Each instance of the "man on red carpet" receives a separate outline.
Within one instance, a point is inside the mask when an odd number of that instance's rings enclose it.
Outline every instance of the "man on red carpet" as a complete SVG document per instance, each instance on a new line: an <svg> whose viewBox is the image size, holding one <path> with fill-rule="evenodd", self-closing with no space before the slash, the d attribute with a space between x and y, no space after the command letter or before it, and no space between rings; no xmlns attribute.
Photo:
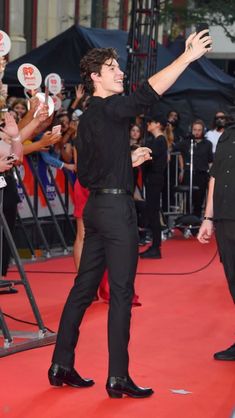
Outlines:
<svg viewBox="0 0 235 418"><path fill-rule="evenodd" d="M203 244L208 243L213 233L213 220L215 224L215 234L221 261L223 265L229 288L232 298L235 304L235 211L234 207L235 203L235 166L234 162L235 158L235 148L234 144L235 132L235 124L233 120L231 124L220 137L217 145L214 162L210 174L211 174L207 202L205 212L204 220L199 230L198 239ZM218 352L214 354L214 359L219 360L229 360L235 361L235 343L227 349Z"/></svg>
<svg viewBox="0 0 235 418"><path fill-rule="evenodd" d="M205 30L198 34L194 33L187 39L185 52L170 65L144 82L132 95L126 97L122 96L124 75L118 64L116 52L111 48L92 49L81 61L81 73L85 86L92 94L89 106L80 119L78 138L78 177L82 185L91 191L84 212L85 239L78 273L65 305L61 319L51 366L48 373L50 383L54 386L61 386L65 384L76 387L87 387L94 384L93 380L83 378L74 370L75 348L78 340L80 324L87 308L93 300L105 270L107 267L110 285L110 301L108 319L109 368L106 389L111 398L120 398L125 395L135 398L144 398L153 394L152 388L142 388L136 385L129 376L129 358L128 349L132 301L138 257L138 233L136 213L133 197L133 176L129 140L129 119L145 112L146 106L152 106L159 98L175 81L192 61L196 60L207 52L212 40ZM140 159L149 159L149 152Z"/></svg>

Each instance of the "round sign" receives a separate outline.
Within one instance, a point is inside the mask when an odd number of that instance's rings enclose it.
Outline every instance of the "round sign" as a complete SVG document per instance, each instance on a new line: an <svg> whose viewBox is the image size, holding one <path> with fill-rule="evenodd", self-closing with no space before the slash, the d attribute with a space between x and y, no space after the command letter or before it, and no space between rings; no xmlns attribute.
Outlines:
<svg viewBox="0 0 235 418"><path fill-rule="evenodd" d="M34 117L36 117L38 112L42 107L42 106L45 102L45 93L39 92L41 93L38 93L34 96L37 97L39 99L40 103L34 114ZM53 100L51 96L48 96L48 114L50 117L54 110L54 104ZM30 105L28 101L28 110L30 107Z"/></svg>
<svg viewBox="0 0 235 418"><path fill-rule="evenodd" d="M37 67L32 64L26 63L21 65L18 69L17 74L18 79L21 84L24 87L29 90L34 90L41 86L42 79L41 74Z"/></svg>
<svg viewBox="0 0 235 418"><path fill-rule="evenodd" d="M41 105L45 103L45 93L40 93L42 92L38 93L37 92L36 97L39 99L40 103L39 107L36 111L34 116L36 116L37 113L41 106ZM54 104L53 100L51 96L48 96L48 113L50 117L54 110Z"/></svg>
<svg viewBox="0 0 235 418"><path fill-rule="evenodd" d="M61 108L62 104L62 103L61 99L57 96L52 96L52 99L54 103L54 107L55 111L59 110Z"/></svg>
<svg viewBox="0 0 235 418"><path fill-rule="evenodd" d="M58 74L54 73L51 73L47 75L45 79L45 86L47 86L48 84L49 91L54 95L58 94L61 90L62 87L61 78Z"/></svg>
<svg viewBox="0 0 235 418"><path fill-rule="evenodd" d="M11 41L9 37L4 31L0 30L0 56L4 56L7 55L11 48Z"/></svg>

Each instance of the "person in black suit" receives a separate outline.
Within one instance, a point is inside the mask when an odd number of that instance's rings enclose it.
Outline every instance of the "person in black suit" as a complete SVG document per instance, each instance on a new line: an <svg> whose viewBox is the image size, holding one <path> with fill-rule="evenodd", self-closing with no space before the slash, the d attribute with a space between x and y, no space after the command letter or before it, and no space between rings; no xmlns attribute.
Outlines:
<svg viewBox="0 0 235 418"><path fill-rule="evenodd" d="M213 41L206 35L207 31L203 31L198 34L193 34L187 39L185 52L175 62L146 81L130 96L122 96L124 75L118 64L116 52L111 48L91 49L81 61L81 77L92 95L89 106L80 119L78 135L78 178L82 185L91 191L84 212L85 239L78 273L63 310L51 366L48 373L50 384L54 386L68 385L78 387L88 387L94 384L93 380L82 378L74 369L75 349L78 340L80 324L87 308L93 301L105 269L107 268L110 285L110 301L108 319L109 368L106 389L110 397L120 398L124 395L136 398L144 398L153 394L152 388L142 388L136 385L129 376L129 360L128 347L130 331L131 308L138 257L138 234L136 212L133 197L133 175L132 164L137 165L150 158L149 149L136 148L131 157L129 138L129 119L145 112L146 106L153 106L162 94L168 89L191 62L208 52L207 46ZM206 34L204 38L199 37Z"/></svg>
<svg viewBox="0 0 235 418"><path fill-rule="evenodd" d="M204 244L209 242L211 238L215 225L215 234L221 262L222 262L228 286L233 301L235 304L235 212L234 208L235 204L235 184L234 180L235 172L235 163L234 165L235 153L234 141L235 135L235 117L219 139L217 145L213 165L210 171L210 177L207 201L204 218L198 234L198 241ZM231 346L221 351L214 353L214 360L231 361L235 361L235 344L232 344Z"/></svg>

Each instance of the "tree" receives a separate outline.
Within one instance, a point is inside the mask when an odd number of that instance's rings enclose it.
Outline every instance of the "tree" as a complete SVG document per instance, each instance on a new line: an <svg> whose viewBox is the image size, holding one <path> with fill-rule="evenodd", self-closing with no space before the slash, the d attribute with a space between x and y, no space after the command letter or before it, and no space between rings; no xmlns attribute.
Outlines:
<svg viewBox="0 0 235 418"><path fill-rule="evenodd" d="M195 0L187 5L187 0L185 6L179 6L175 7L170 0L160 0L161 9L160 16L161 22L167 24L171 22L173 26L176 25L182 29L199 23L206 22L210 26L221 26L223 29L227 37L233 42L235 42L235 29L233 26L235 23L235 0Z"/></svg>

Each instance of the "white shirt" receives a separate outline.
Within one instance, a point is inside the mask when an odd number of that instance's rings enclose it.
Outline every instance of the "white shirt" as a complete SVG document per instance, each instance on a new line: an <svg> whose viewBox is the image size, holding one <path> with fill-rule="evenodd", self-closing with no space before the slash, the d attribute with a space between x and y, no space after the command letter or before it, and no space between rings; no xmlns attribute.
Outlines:
<svg viewBox="0 0 235 418"><path fill-rule="evenodd" d="M212 144L212 149L213 153L215 153L217 144L220 137L223 132L218 131L215 129L213 130L209 130L205 135L206 139L208 139Z"/></svg>

